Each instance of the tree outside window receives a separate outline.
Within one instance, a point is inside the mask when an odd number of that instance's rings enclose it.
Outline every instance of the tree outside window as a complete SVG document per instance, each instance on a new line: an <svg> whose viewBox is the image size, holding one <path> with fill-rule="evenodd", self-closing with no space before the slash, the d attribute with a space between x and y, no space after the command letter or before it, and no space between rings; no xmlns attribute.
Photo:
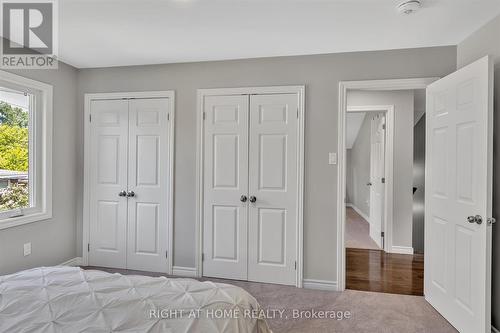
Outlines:
<svg viewBox="0 0 500 333"><path fill-rule="evenodd" d="M28 179L29 157L29 97L22 93L18 92L0 90L0 211L6 211L16 209L30 207Z"/></svg>

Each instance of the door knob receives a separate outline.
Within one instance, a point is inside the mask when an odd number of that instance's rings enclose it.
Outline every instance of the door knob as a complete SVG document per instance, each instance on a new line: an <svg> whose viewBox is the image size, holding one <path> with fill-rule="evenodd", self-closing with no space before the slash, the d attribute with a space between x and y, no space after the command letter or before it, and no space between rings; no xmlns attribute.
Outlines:
<svg viewBox="0 0 500 333"><path fill-rule="evenodd" d="M251 203L255 203L257 199L255 196L250 196L249 200Z"/></svg>
<svg viewBox="0 0 500 333"><path fill-rule="evenodd" d="M245 195L241 195L240 200L242 202L246 202L247 200L247 196Z"/></svg>
<svg viewBox="0 0 500 333"><path fill-rule="evenodd" d="M365 185L370 186L372 186L372 184L373 183L369 182Z"/></svg>
<svg viewBox="0 0 500 333"><path fill-rule="evenodd" d="M121 197L123 197L127 196L127 192L124 190L121 191L117 194Z"/></svg>
<svg viewBox="0 0 500 333"><path fill-rule="evenodd" d="M482 217L479 215L475 215L477 216L469 216L468 215L467 220L469 223L473 223L482 224Z"/></svg>
<svg viewBox="0 0 500 333"><path fill-rule="evenodd" d="M131 191L127 192L126 196L129 197L134 197L135 196L135 192L134 191Z"/></svg>

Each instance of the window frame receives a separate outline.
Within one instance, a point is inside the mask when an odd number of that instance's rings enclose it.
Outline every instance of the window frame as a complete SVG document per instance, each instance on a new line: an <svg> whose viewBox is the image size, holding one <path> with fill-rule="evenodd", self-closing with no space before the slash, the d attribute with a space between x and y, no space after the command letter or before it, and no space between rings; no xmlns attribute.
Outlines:
<svg viewBox="0 0 500 333"><path fill-rule="evenodd" d="M16 216L17 210L13 210L0 212L0 230L38 221L49 220L52 216L52 142L53 120L53 89L52 85L0 70L0 84L11 85L27 91L31 96L30 110L29 147L29 152L30 160L28 174L29 172L30 201L33 206L22 210L22 215Z"/></svg>

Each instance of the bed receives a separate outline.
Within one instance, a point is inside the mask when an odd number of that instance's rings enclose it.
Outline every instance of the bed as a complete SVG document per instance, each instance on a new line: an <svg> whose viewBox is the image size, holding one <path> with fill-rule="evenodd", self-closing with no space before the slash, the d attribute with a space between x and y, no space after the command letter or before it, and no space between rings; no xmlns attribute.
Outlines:
<svg viewBox="0 0 500 333"><path fill-rule="evenodd" d="M256 300L244 290L232 285L209 282L201 282L189 279L113 274L95 270L83 270L77 267L57 266L36 268L0 277L0 332L160 332L245 332L266 333L270 331L266 322L260 315L262 310Z"/></svg>

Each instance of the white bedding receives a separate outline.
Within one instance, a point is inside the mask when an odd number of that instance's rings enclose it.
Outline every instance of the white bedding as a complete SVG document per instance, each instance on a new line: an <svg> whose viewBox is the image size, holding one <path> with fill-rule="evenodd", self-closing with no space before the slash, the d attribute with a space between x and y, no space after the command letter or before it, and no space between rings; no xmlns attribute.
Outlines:
<svg viewBox="0 0 500 333"><path fill-rule="evenodd" d="M197 281L190 279L175 279L163 277L128 276L97 271L83 270L76 267L60 267L37 268L0 277L0 332L97 332L256 332L270 332L264 319L258 319L259 305L255 299L241 288L231 285ZM227 314L217 319L225 309Z"/></svg>

